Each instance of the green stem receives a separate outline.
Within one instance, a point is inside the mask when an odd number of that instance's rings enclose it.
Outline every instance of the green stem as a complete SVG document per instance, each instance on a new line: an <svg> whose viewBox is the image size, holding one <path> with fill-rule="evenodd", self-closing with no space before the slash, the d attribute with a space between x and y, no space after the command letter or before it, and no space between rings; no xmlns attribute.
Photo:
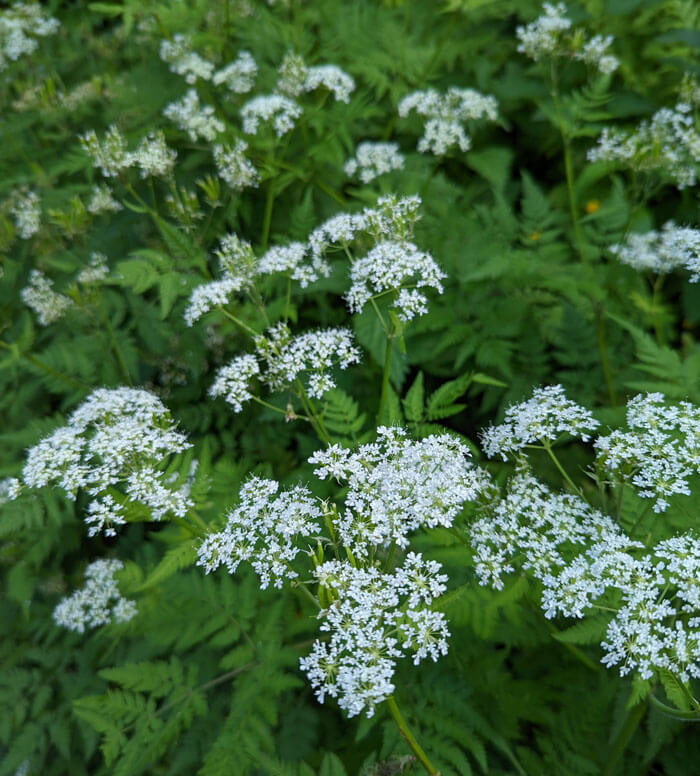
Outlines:
<svg viewBox="0 0 700 776"><path fill-rule="evenodd" d="M636 530L639 526L644 518L647 514L652 505L651 500L637 518L637 519L628 533L630 537L633 537Z"/></svg>
<svg viewBox="0 0 700 776"><path fill-rule="evenodd" d="M269 181L266 198L261 237L261 252L265 252L268 244L272 213L275 197L275 182L274 178Z"/></svg>
<svg viewBox="0 0 700 776"><path fill-rule="evenodd" d="M676 674L672 674L674 680L679 688L682 692L689 704L696 714L700 715L700 702L694 697L685 684Z"/></svg>
<svg viewBox="0 0 700 776"><path fill-rule="evenodd" d="M102 319L105 326L114 352L118 363L125 379L129 386L133 386L133 384L125 359L117 341L115 335L104 301L102 294L98 291L99 308Z"/></svg>
<svg viewBox="0 0 700 776"><path fill-rule="evenodd" d="M664 275L658 275L653 285L652 292L652 316L653 326L657 342L659 345L663 345L663 332L658 313L659 295L664 279Z"/></svg>
<svg viewBox="0 0 700 776"><path fill-rule="evenodd" d="M600 673L601 667L585 655L582 650L570 643L556 639L557 642L563 646L580 662L590 670L596 673ZM560 632L551 622L546 621L546 625L553 638Z"/></svg>
<svg viewBox="0 0 700 776"><path fill-rule="evenodd" d="M652 693L649 697L650 703L658 709L662 713L667 716L671 717L680 721L695 722L700 722L700 715L693 712L687 712L676 709L662 702Z"/></svg>
<svg viewBox="0 0 700 776"><path fill-rule="evenodd" d="M332 444L332 440L323 422L317 413L300 380L297 378L296 383L300 398L311 423L320 439L323 443L328 445Z"/></svg>
<svg viewBox="0 0 700 776"><path fill-rule="evenodd" d="M206 532L203 532L192 525L182 518L174 516L170 520L183 528L191 534L196 537L201 538L206 535Z"/></svg>
<svg viewBox="0 0 700 776"><path fill-rule="evenodd" d="M258 332L257 332L238 318L227 311L223 307L219 307L220 311L233 322L254 337L258 335Z"/></svg>
<svg viewBox="0 0 700 776"><path fill-rule="evenodd" d="M565 480L574 491L575 493L580 494L580 489L575 484L564 469L556 456L552 451L551 446L548 442L544 442L543 447L547 452L549 456Z"/></svg>
<svg viewBox="0 0 700 776"><path fill-rule="evenodd" d="M601 772L601 776L608 776L613 772L616 765L622 756L626 747L640 723L643 717L647 707L646 702L642 702L630 710L623 726L617 735L613 743L605 764Z"/></svg>
<svg viewBox="0 0 700 776"><path fill-rule="evenodd" d="M400 733L426 772L432 776L439 776L439 773L432 764L416 739L408 727L393 696L387 697L387 703L392 716L399 729Z"/></svg>
<svg viewBox="0 0 700 776"><path fill-rule="evenodd" d="M208 532L209 528L199 514L194 509L190 509L189 513L197 524L206 532Z"/></svg>
<svg viewBox="0 0 700 776"><path fill-rule="evenodd" d="M377 416L377 426L381 423L388 394L389 388L389 377L392 351L393 347L393 336L387 336L382 384L380 400Z"/></svg>

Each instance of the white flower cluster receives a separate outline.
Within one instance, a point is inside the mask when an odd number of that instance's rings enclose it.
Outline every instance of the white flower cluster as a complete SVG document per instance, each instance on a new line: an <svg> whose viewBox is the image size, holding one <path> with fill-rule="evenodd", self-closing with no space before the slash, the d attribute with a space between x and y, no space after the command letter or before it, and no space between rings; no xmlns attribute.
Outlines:
<svg viewBox="0 0 700 776"><path fill-rule="evenodd" d="M118 212L123 209L123 205L114 198L109 187L105 185L94 185L91 198L87 205L88 212L96 215L111 212Z"/></svg>
<svg viewBox="0 0 700 776"><path fill-rule="evenodd" d="M642 121L633 132L605 128L599 136L597 146L589 150L587 156L590 161L604 161L617 163L639 171L663 170L679 189L695 185L697 180L697 166L700 161L700 134L695 126L692 107L685 103L678 103L674 109L662 108L653 115L650 121Z"/></svg>
<svg viewBox="0 0 700 776"><path fill-rule="evenodd" d="M690 282L700 281L700 230L688 227L679 227L669 220L660 231L654 230L641 234L630 234L624 243L612 245L609 250L622 262L640 271L649 270L658 274L666 274L678 268L684 268L691 272Z"/></svg>
<svg viewBox="0 0 700 776"><path fill-rule="evenodd" d="M619 65L617 58L607 52L614 39L612 35L605 36L597 35L587 41L580 30L570 31L573 23L566 17L567 9L564 3L553 4L543 3L544 14L528 25L517 27L516 34L520 42L517 50L536 61L543 58L567 56L598 68L603 73L613 73Z"/></svg>
<svg viewBox="0 0 700 776"><path fill-rule="evenodd" d="M358 558L366 558L373 547L384 547L392 543L405 548L408 544L408 534L422 527L450 526L466 501L475 499L482 489L483 475L468 461L469 451L463 444L448 435L431 436L419 441L408 440L403 429L379 427L377 442L360 446L356 453L335 444L315 453L308 461L317 466L316 473L319 478L333 477L349 487L345 498L346 510L337 517L337 529L344 545Z"/></svg>
<svg viewBox="0 0 700 776"><path fill-rule="evenodd" d="M53 290L53 283L40 270L32 270L29 279L29 285L22 289L21 296L24 303L35 312L41 325L46 326L61 318L69 308L73 305L73 301L68 297Z"/></svg>
<svg viewBox="0 0 700 776"><path fill-rule="evenodd" d="M86 583L83 588L77 590L69 597L63 599L54 610L53 618L57 625L82 634L86 628L92 628L113 622L124 623L132 619L137 613L136 602L124 598L120 593L113 574L124 567L120 560L97 560L87 566L85 572Z"/></svg>
<svg viewBox="0 0 700 776"><path fill-rule="evenodd" d="M258 274L265 275L277 273L288 273L290 278L298 282L303 289L311 283L315 281L321 276L326 277L330 276L330 266L320 255L310 252L307 243L293 242L283 246L273 246L261 257L258 263Z"/></svg>
<svg viewBox="0 0 700 776"><path fill-rule="evenodd" d="M41 209L39 196L34 191L29 191L25 193L16 193L10 212L14 217L15 223L19 236L23 239L29 239L40 230Z"/></svg>
<svg viewBox="0 0 700 776"><path fill-rule="evenodd" d="M0 506L19 497L22 489L22 484L18 478L11 477L0 480Z"/></svg>
<svg viewBox="0 0 700 776"><path fill-rule="evenodd" d="M110 271L107 258L104 254L97 252L91 253L88 265L81 270L76 277L77 282L86 285L91 285L96 284L108 277Z"/></svg>
<svg viewBox="0 0 700 776"><path fill-rule="evenodd" d="M527 471L521 471L510 482L505 496L487 508L487 514L471 526L471 538L479 581L501 590L504 574L514 571L516 565L531 572L542 584L542 607L547 618L558 616L582 618L589 609L602 603L603 609L614 611L601 645L607 651L602 660L607 666L618 665L621 676L635 669L645 680L661 669L672 671L685 681L700 674L700 540L689 534L662 541L646 553L642 544L626 536L612 520L593 509L578 497L553 493Z"/></svg>
<svg viewBox="0 0 700 776"><path fill-rule="evenodd" d="M158 520L168 513L182 517L192 505L186 486L176 491L162 485L162 476L155 468L169 455L183 451L190 446L184 435L176 431L166 408L157 397L144 390L123 387L95 390L70 416L66 425L59 428L29 450L22 474L23 483L29 487L41 487L54 484L62 488L70 499L75 499L79 489L84 489L95 498L89 506L86 520L90 537L102 531L108 536L116 534L114 525L124 524L123 506L105 491L121 482L126 482L128 496L150 509L153 519Z"/></svg>
<svg viewBox="0 0 700 776"><path fill-rule="evenodd" d="M295 98L305 92L313 91L322 86L334 94L335 99L347 103L351 94L355 88L355 81L340 68L334 65L307 66L299 55L289 52L285 57L278 71L279 77L276 88L281 93Z"/></svg>
<svg viewBox="0 0 700 776"><path fill-rule="evenodd" d="M300 660L300 668L306 672L318 699L323 704L326 695L337 699L340 706L351 718L365 710L368 717L372 717L377 706L394 692L393 678L397 660L411 654L415 665L428 656L434 660L447 653L449 633L444 615L429 608L431 604L445 589L446 575L440 573L441 565L433 561L424 561L419 554L409 552L402 566L389 573L383 573L375 568L356 568L347 561L329 561L317 567L314 573L324 597L332 602L319 613L320 630L331 634L328 641L316 640L310 654Z"/></svg>
<svg viewBox="0 0 700 776"><path fill-rule="evenodd" d="M258 70L257 65L251 54L246 51L241 51L233 61L215 72L215 65L191 50L191 37L181 34L175 34L172 41L162 40L160 47L160 58L170 65L170 70L182 76L188 84L194 85L198 79L212 82L215 86L224 85L231 91L235 93L246 93L252 89Z"/></svg>
<svg viewBox="0 0 700 776"><path fill-rule="evenodd" d="M424 126L424 136L419 140L418 151L441 156L456 144L464 153L470 149L471 142L464 129L464 121L486 118L492 121L496 121L498 104L493 96L485 96L474 90L450 87L444 95L432 89L411 93L402 99L398 106L399 116L406 117L413 110L427 119Z"/></svg>
<svg viewBox="0 0 700 776"><path fill-rule="evenodd" d="M522 469L509 481L506 493L502 498L494 498L493 487L484 489L491 502L487 508L487 515L474 522L470 528L470 539L474 552L475 568L480 584L502 589L504 575L513 572L516 557L523 569L528 570L540 581L566 562L561 553L573 545L581 545L588 541L597 540L602 535L616 535L618 529L608 517L590 508L586 502L574 495L553 493L549 488L537 480L527 469Z"/></svg>
<svg viewBox="0 0 700 776"><path fill-rule="evenodd" d="M236 413L241 413L243 403L253 398L250 388L251 379L260 374L260 366L254 355L245 354L235 358L225 366L218 370L215 380L208 393L212 398L221 397L232 406Z"/></svg>
<svg viewBox="0 0 700 776"><path fill-rule="evenodd" d="M228 234L220 242L220 247L217 253L222 274L222 278L199 286L193 290L187 307L184 314L184 318L188 326L191 326L205 314L213 309L226 305L232 295L250 286L256 271L255 266L255 259L250 244L241 240L234 234Z"/></svg>
<svg viewBox="0 0 700 776"><path fill-rule="evenodd" d="M14 2L10 7L0 12L0 72L8 67L8 61L16 61L22 56L33 53L38 47L37 37L45 37L56 33L60 26L57 19L45 15L41 4L37 2Z"/></svg>
<svg viewBox="0 0 700 776"><path fill-rule="evenodd" d="M427 313L427 300L424 294L414 289L410 291L401 287L407 283L412 283L418 288L431 287L442 293L444 289L440 281L446 277L430 255L419 250L412 242L395 242L387 240L379 243L364 257L353 262L350 272L352 284L345 297L351 312L359 312L370 299L377 295L390 291L398 291L393 305L398 311L398 317L404 321L410 321L413 317Z"/></svg>
<svg viewBox="0 0 700 776"><path fill-rule="evenodd" d="M335 382L327 370L336 365L343 369L360 360L360 353L349 330L340 328L313 331L294 337L285 323L279 323L269 329L266 335L256 337L256 355L247 354L237 357L218 371L209 393L213 397L221 396L239 413L242 409L242 403L251 399L250 383L253 377L257 377L273 391L282 391L305 376L305 389L308 395L314 398L321 398L325 392L335 387Z"/></svg>
<svg viewBox="0 0 700 776"><path fill-rule="evenodd" d="M222 531L209 535L199 547L197 565L203 566L208 574L223 564L232 575L242 561L249 561L260 578L261 588L267 588L271 583L277 588L281 588L284 581L294 579L299 575L290 565L299 553L305 552L301 545L319 532L319 520L321 513L314 499L306 488L298 486L277 495L279 486L277 482L252 476L240 490L239 505L228 513L226 526Z"/></svg>
<svg viewBox="0 0 700 776"><path fill-rule="evenodd" d="M283 390L302 376L306 375L306 391L312 398L321 398L325 392L335 387L335 382L326 370L331 368L336 364L343 370L352 364L360 362L360 352L354 343L352 332L348 329L339 328L310 331L294 337L286 324L279 323L269 329L265 336L256 337L256 350L261 360L265 362L266 368L262 378L273 391Z"/></svg>
<svg viewBox="0 0 700 776"><path fill-rule="evenodd" d="M162 40L160 46L160 58L170 65L170 70L175 73L184 77L187 84L194 84L198 78L205 80L211 80L214 69L214 65L191 50L191 38L182 34L175 34L172 41Z"/></svg>
<svg viewBox="0 0 700 776"><path fill-rule="evenodd" d="M511 454L538 442L554 442L563 434L569 434L580 438L586 442L589 438L589 432L597 428L599 424L587 409L566 398L563 387L558 385L535 388L532 398L524 402L509 407L506 411L503 423L486 429L482 433L482 447L490 458L500 453L504 461Z"/></svg>
<svg viewBox="0 0 700 776"><path fill-rule="evenodd" d="M355 157L348 160L344 166L344 172L349 176L357 175L363 183L368 183L376 178L393 170L402 169L404 164L404 157L399 151L399 144L386 142L364 142L357 145Z"/></svg>
<svg viewBox="0 0 700 776"><path fill-rule="evenodd" d="M233 189L237 191L250 187L257 187L259 180L259 173L245 155L248 145L243 139L237 139L233 147L222 145L214 145L213 153L219 176Z"/></svg>
<svg viewBox="0 0 700 776"><path fill-rule="evenodd" d="M281 137L294 128L296 120L302 115L302 109L293 99L277 94L257 96L244 104L241 110L241 114L243 122L243 131L247 134L256 134L260 124L271 124L277 136Z"/></svg>
<svg viewBox="0 0 700 776"><path fill-rule="evenodd" d="M351 312L359 312L369 300L378 295L389 293L393 294L393 306L402 320L408 321L427 312L427 297L417 289L431 287L443 293L441 281L446 277L430 255L421 251L410 241L421 201L418 196L400 198L389 196L380 198L374 208L365 208L360 214L339 214L314 230L309 236L308 244L313 261L319 262L331 246L339 246L347 251L349 244L363 234L369 237L377 244L363 258L351 260L350 278L352 283L345 297Z"/></svg>
<svg viewBox="0 0 700 776"><path fill-rule="evenodd" d="M257 64L251 54L247 51L240 51L236 59L216 72L212 78L213 85L219 85L223 84L232 92L241 94L249 92L253 87L258 70Z"/></svg>
<svg viewBox="0 0 700 776"><path fill-rule="evenodd" d="M642 498L656 499L653 505L654 512L664 512L668 507L668 498L675 494L690 495L689 478L700 471L700 408L686 401L668 406L662 393L651 393L644 395L638 395L629 400L627 407L627 422L629 430L618 429L596 440L597 460L604 469L618 479L631 482Z"/></svg>
<svg viewBox="0 0 700 776"><path fill-rule="evenodd" d="M198 94L194 89L190 89L180 100L171 103L163 110L163 115L172 121L182 130L187 132L192 142L196 142L199 137L210 142L214 140L225 128L224 122L215 116L213 105L200 105Z"/></svg>
<svg viewBox="0 0 700 776"><path fill-rule="evenodd" d="M94 166L100 168L105 177L115 177L132 166L140 166L142 178L150 176L165 177L170 176L177 156L176 152L168 147L162 129L143 138L135 151L128 153L126 140L116 126L112 125L108 130L103 141L99 140L94 130L90 130L79 137L82 147L93 159ZM108 188L97 189L89 206L90 212L103 212L121 209L121 205L113 200Z"/></svg>

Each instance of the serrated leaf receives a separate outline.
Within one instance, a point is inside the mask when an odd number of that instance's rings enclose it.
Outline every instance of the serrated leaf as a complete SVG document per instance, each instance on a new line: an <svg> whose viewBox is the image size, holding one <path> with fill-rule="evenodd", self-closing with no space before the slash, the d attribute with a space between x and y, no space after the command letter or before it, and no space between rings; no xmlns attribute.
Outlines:
<svg viewBox="0 0 700 776"><path fill-rule="evenodd" d="M414 422L420 422L423 418L424 388L424 375L420 370L413 383L407 392L402 402L407 421Z"/></svg>

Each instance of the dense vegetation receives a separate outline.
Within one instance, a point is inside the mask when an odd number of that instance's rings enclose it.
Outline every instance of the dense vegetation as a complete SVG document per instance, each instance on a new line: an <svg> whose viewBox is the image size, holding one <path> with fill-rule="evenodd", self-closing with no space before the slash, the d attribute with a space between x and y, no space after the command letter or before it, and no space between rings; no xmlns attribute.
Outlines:
<svg viewBox="0 0 700 776"><path fill-rule="evenodd" d="M691 0L585 0L567 7L520 0L129 0L89 3L54 0L0 9L0 478L0 621L0 776L108 774L332 776L414 774L687 776L700 754L695 722L700 721L700 230L696 178L700 164L700 7Z"/></svg>

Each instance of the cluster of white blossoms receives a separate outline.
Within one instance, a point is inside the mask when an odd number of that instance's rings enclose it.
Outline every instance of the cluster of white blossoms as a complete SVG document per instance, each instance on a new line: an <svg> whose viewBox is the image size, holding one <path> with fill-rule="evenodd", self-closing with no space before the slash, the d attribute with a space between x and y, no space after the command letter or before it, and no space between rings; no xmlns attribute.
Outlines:
<svg viewBox="0 0 700 776"><path fill-rule="evenodd" d="M672 405L667 403L663 394L652 393L633 397L627 404L627 422L629 430L616 429L608 435L599 437L595 443L598 463L617 480L630 481L642 498L654 499L653 510L660 513L668 508L668 498L675 494L690 495L689 479L700 471L700 408L687 401Z"/></svg>
<svg viewBox="0 0 700 776"><path fill-rule="evenodd" d="M151 176L162 177L170 177L178 154L168 147L162 130L155 131L143 138L135 151L129 153L126 140L116 126L112 124L101 142L93 129L78 137L82 146L93 159L94 166L99 167L104 177L115 177L133 166L139 167L143 178ZM93 196L89 212L103 212L121 209L121 205L113 200L109 191L103 189Z"/></svg>
<svg viewBox="0 0 700 776"><path fill-rule="evenodd" d="M299 553L305 553L309 538L318 534L321 512L315 500L306 488L298 486L278 494L279 484L271 480L253 477L242 486L239 496L239 505L228 513L226 525L222 531L208 535L198 549L198 565L203 566L208 574L223 564L232 575L242 561L248 561L260 578L261 588L266 588L271 584L280 589L284 581L297 578L298 573L290 566Z"/></svg>
<svg viewBox="0 0 700 776"><path fill-rule="evenodd" d="M240 51L236 59L216 72L212 78L213 85L225 85L230 91L240 94L249 92L253 88L258 70L257 64L251 54L247 51Z"/></svg>
<svg viewBox="0 0 700 776"><path fill-rule="evenodd" d="M650 121L643 120L634 131L617 130L608 128L603 129L596 146L588 151L587 157L591 161L605 161L619 164L637 171L647 172L661 170L680 189L695 185L697 180L697 166L700 161L700 134L695 126L692 105L679 102L674 109L662 108L653 115Z"/></svg>
<svg viewBox="0 0 700 776"><path fill-rule="evenodd" d="M551 57L567 57L584 62L607 74L614 72L620 64L617 58L607 52L614 39L612 35L605 36L597 35L587 40L579 29L572 30L572 22L566 17L567 9L564 3L553 4L543 3L544 13L533 22L525 26L518 26L515 33L520 41L517 50L535 60Z"/></svg>
<svg viewBox="0 0 700 776"><path fill-rule="evenodd" d="M257 96L245 103L241 110L242 123L243 131L247 134L256 134L260 124L271 124L277 136L281 137L294 128L296 120L302 115L302 109L295 101L285 96L277 94Z"/></svg>
<svg viewBox="0 0 700 776"><path fill-rule="evenodd" d="M356 452L333 445L309 458L320 480L332 475L346 488L344 511L339 505L315 499L307 488L300 486L280 492L277 482L253 477L241 489L239 505L228 514L225 529L207 536L198 549L198 563L209 572L223 565L233 574L243 560L249 562L259 576L261 586L281 587L287 581L296 586L316 585L320 628L329 638L315 641L311 653L300 661L321 703L330 695L350 717L365 711L368 717L394 691L393 679L397 660L410 656L415 666L427 657L436 660L447 653L449 633L444 614L432 610L434 602L446 589L447 578L438 563L408 550L408 534L420 528L450 525L466 501L477 497L485 478L468 460L468 449L449 435L434 436L415 442L408 439L402 429L381 427L377 443L361 446ZM392 568L393 549L388 551L387 568L380 568L378 550L400 546L400 561ZM323 561L323 545L333 546L337 558L344 547L348 560ZM294 563L305 557L314 567L304 580Z"/></svg>
<svg viewBox="0 0 700 776"><path fill-rule="evenodd" d="M366 710L367 717L372 717L376 706L390 696L395 689L392 681L398 659L411 656L415 666L428 656L434 661L447 653L449 633L445 616L440 612L431 611L430 605L446 588L447 576L440 573L441 565L433 561L424 561L418 553L408 553L402 566L386 574L374 567L357 568L347 561L329 561L317 567L314 572L322 599L330 600L330 604L319 612L320 630L331 635L327 641L316 640L310 654L300 660L300 667L307 675L319 701L323 703L326 696L337 698L339 707L352 717Z"/></svg>
<svg viewBox="0 0 700 776"><path fill-rule="evenodd" d="M261 257L258 263L258 274L267 275L280 272L287 274L292 280L297 281L303 289L321 277L329 277L331 269L328 263L323 257L310 251L307 243L293 242L283 246L273 246Z"/></svg>
<svg viewBox="0 0 700 776"><path fill-rule="evenodd" d="M15 194L13 203L9 211L13 215L18 235L23 239L29 239L40 230L41 210L40 199L37 193L30 190L25 193L19 192Z"/></svg>
<svg viewBox="0 0 700 776"><path fill-rule="evenodd" d="M376 178L393 170L402 169L404 164L404 157L399 151L399 144L387 142L363 142L357 146L355 156L347 161L344 166L344 172L349 176L357 175L363 183L368 183Z"/></svg>
<svg viewBox="0 0 700 776"><path fill-rule="evenodd" d="M192 505L188 485L175 490L165 485L159 466L167 457L191 447L184 435L176 431L167 409L156 396L144 390L122 387L95 390L70 416L66 425L59 428L29 450L22 474L22 481L28 488L55 485L62 488L70 499L75 500L78 490L83 489L95 499L89 504L85 521L89 527L88 533L91 537L103 531L108 536L116 534L114 526L124 524L123 507L107 490L121 483L126 485L127 498L145 505L155 520L161 520L167 513L182 517Z"/></svg>
<svg viewBox="0 0 700 776"><path fill-rule="evenodd" d="M175 34L172 41L162 40L160 46L160 56L162 60L170 65L170 71L182 76L188 84L194 84L198 78L205 80L211 80L214 70L214 65L191 50L191 37L181 34Z"/></svg>
<svg viewBox="0 0 700 776"><path fill-rule="evenodd" d="M688 227L680 227L670 220L663 227L661 231L654 230L644 233L629 234L624 243L612 245L609 250L622 262L640 271L648 270L658 274L665 274L680 268L686 268L691 274L690 282L700 281L700 230Z"/></svg>
<svg viewBox="0 0 700 776"><path fill-rule="evenodd" d="M562 385L555 385L535 389L531 398L524 402L509 407L506 411L503 423L490 427L482 432L482 446L489 458L499 454L506 460L509 454L516 453L530 445L555 442L564 433L587 441L590 437L589 433L597 428L599 424L587 409L566 398Z"/></svg>
<svg viewBox="0 0 700 776"><path fill-rule="evenodd" d="M417 91L404 97L398 105L399 116L406 117L414 109L418 115L425 117L424 133L418 144L418 151L425 153L432 153L437 156L442 156L451 148L456 145L465 153L471 146L471 142L464 128L464 122L484 118L493 121L497 120L498 103L493 96L485 96L474 90L450 87L444 95L435 90Z"/></svg>
<svg viewBox="0 0 700 776"><path fill-rule="evenodd" d="M252 89L258 70L256 62L250 53L246 51L241 51L234 61L215 71L215 65L192 50L191 37L183 34L175 34L172 40L162 40L160 47L160 58L170 65L170 71L182 76L188 84L194 85L198 79L205 81L211 81L215 86L224 85L231 91L235 93L246 93Z"/></svg>
<svg viewBox="0 0 700 776"><path fill-rule="evenodd" d="M29 278L29 285L22 289L21 296L23 302L36 313L40 325L46 326L61 318L69 308L73 305L73 301L68 297L53 290L53 282L37 269L31 271Z"/></svg>
<svg viewBox="0 0 700 776"><path fill-rule="evenodd" d="M93 285L99 283L108 277L110 270L106 256L98 251L91 253L88 265L79 272L76 277L76 281L83 285Z"/></svg>
<svg viewBox="0 0 700 776"><path fill-rule="evenodd" d="M118 212L123 209L123 205L114 198L111 189L107 186L103 184L94 186L92 192L91 197L87 205L87 211L95 215L111 212Z"/></svg>
<svg viewBox="0 0 700 776"><path fill-rule="evenodd" d="M257 187L259 180L259 173L250 161L245 155L248 145L244 140L239 138L235 142L233 147L225 145L213 145L213 154L219 176L235 191L239 191L249 187Z"/></svg>
<svg viewBox="0 0 700 776"><path fill-rule="evenodd" d="M335 99L347 103L355 87L354 79L336 65L307 66L301 56L289 51L283 60L278 72L279 77L276 87L279 92L290 97L295 98L305 92L310 92L322 87L333 93Z"/></svg>
<svg viewBox="0 0 700 776"><path fill-rule="evenodd" d="M216 252L222 274L221 278L196 287L192 292L184 316L187 325L191 326L205 314L210 311L226 305L234 294L250 287L256 274L256 261L251 245L234 234L229 234L221 238L219 248Z"/></svg>
<svg viewBox="0 0 700 776"><path fill-rule="evenodd" d="M286 323L279 323L269 329L267 333L256 338L256 355L247 354L237 357L218 371L214 382L209 392L212 397L221 397L231 405L235 412L241 412L243 402L252 399L251 380L255 378L264 383L273 391L282 391L304 378L306 394L313 398L320 398L337 384L328 371L337 365L341 370L360 361L360 353L355 344L350 330L341 328L312 331L293 337Z"/></svg>
<svg viewBox="0 0 700 776"><path fill-rule="evenodd" d="M45 14L41 4L37 2L15 2L8 8L0 12L0 72L8 67L8 61L16 61L21 57L33 53L38 47L37 37L45 37L56 33L60 26L58 20Z"/></svg>
<svg viewBox="0 0 700 776"><path fill-rule="evenodd" d="M646 680L657 670L669 670L685 681L700 674L700 542L696 536L687 534L662 541L647 552L642 543L631 539L608 517L593 509L577 496L554 493L524 469L512 478L503 498L494 500L469 530L479 581L501 590L504 575L521 568L529 571L542 585L541 603L546 617L562 616L580 618L595 606L613 612L601 645L605 651L602 662L609 666L618 665L621 676L635 670Z"/></svg>
<svg viewBox="0 0 700 776"><path fill-rule="evenodd" d="M183 131L187 132L192 142L196 142L200 138L210 142L215 140L218 134L222 133L225 128L224 122L216 116L214 107L209 105L200 105L198 94L194 89L189 89L187 93L178 101L171 102L163 111L163 115L172 121Z"/></svg>
<svg viewBox="0 0 700 776"><path fill-rule="evenodd" d="M262 377L272 391L281 391L305 375L305 388L309 396L319 399L327 391L335 387L335 382L327 371L336 365L343 370L352 364L360 362L360 352L356 345L351 330L343 328L333 328L307 332L293 337L288 326L283 323L278 323L269 329L265 335L257 337L255 343L258 355L265 364L265 370Z"/></svg>
<svg viewBox="0 0 700 776"><path fill-rule="evenodd" d="M53 618L57 625L82 634L86 628L92 628L111 623L126 623L137 614L136 602L124 598L120 593L114 574L124 566L120 560L96 560L85 568L85 585L60 602L53 612Z"/></svg>
<svg viewBox="0 0 700 776"><path fill-rule="evenodd" d="M316 452L309 460L316 468L318 478L332 477L348 487L345 511L337 516L337 529L344 544L359 558L366 558L373 548L387 546L392 543L405 548L408 544L408 534L420 528L449 527L467 500L474 500L483 488L483 473L469 462L469 451L464 445L449 435L430 436L420 441L409 440L401 428L379 427L377 442L360 446L355 453L336 444Z"/></svg>

